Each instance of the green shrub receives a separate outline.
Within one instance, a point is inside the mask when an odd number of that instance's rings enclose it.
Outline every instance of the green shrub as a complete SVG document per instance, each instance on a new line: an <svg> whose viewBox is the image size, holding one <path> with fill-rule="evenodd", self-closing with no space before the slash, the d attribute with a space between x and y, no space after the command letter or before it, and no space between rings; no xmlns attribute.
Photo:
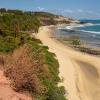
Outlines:
<svg viewBox="0 0 100 100"><path fill-rule="evenodd" d="M13 52L12 55L14 52L14 50L19 47L24 47L22 46L27 45L28 49L27 51L22 53L21 56L16 60L14 62L12 58L12 64L9 69L7 69L5 73L9 78L13 80L13 86L19 91L24 90L31 91L33 96L34 97L38 100L65 100L64 93L65 95L65 91L63 87L59 87L57 86L60 79L58 75L59 73L59 65L57 59L55 58L55 54L48 51L50 49L46 46L43 46L42 42L38 39L32 38L28 32L28 31L33 32L38 32L38 29L41 24L40 25L40 20L38 20L38 17L41 16L45 17L46 16L50 17L50 22L45 24L50 24L54 23L53 19L54 15L47 13L38 13L32 14L34 13L25 12L14 10L10 10L6 11L2 11L3 14L4 12L3 16L0 16L0 52L9 53L9 52ZM26 57L24 56L27 55Z"/></svg>
<svg viewBox="0 0 100 100"><path fill-rule="evenodd" d="M16 37L16 39L11 36L6 36L8 37L0 37L0 52L8 52L13 51L16 47L17 49L18 44L19 46L19 41Z"/></svg>
<svg viewBox="0 0 100 100"><path fill-rule="evenodd" d="M33 97L34 95L37 99L38 97L38 100L66 100L64 96L65 92L64 88L62 87L58 87L57 85L60 80L59 75L58 77L59 71L59 65L57 59L55 58L55 54L48 51L48 47L46 46L38 45L40 44L36 42L38 41L35 41L31 39L30 39L28 43L29 43L32 49L32 51L30 55L31 57L31 59L35 59L37 62L36 61L37 65L36 69L38 69L34 72L36 72L38 76L41 81L41 83L45 88L45 90L41 92L42 93L37 95L33 93ZM44 66L45 64L45 68Z"/></svg>

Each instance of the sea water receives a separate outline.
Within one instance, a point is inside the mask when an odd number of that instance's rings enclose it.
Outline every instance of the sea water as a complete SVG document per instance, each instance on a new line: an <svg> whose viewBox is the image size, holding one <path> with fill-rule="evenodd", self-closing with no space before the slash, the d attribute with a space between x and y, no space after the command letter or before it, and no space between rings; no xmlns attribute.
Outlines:
<svg viewBox="0 0 100 100"><path fill-rule="evenodd" d="M100 20L82 20L82 22L85 22L90 23L92 24L80 26L78 27L74 27L73 29L87 32L93 33L100 34Z"/></svg>
<svg viewBox="0 0 100 100"><path fill-rule="evenodd" d="M81 39L82 40L84 41L89 45L93 47L95 47L100 48L100 20L82 20L82 22L91 23L86 25L72 26L65 26L58 28L60 32L59 33L60 35L67 36L65 35L72 36L79 36ZM66 30L70 29L71 30L77 30L75 32L71 32L61 31L62 29Z"/></svg>

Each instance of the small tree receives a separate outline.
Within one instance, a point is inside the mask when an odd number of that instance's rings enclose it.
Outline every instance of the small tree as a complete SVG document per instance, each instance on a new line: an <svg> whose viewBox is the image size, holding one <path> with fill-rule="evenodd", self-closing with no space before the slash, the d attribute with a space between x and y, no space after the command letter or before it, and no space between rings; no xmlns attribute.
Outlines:
<svg viewBox="0 0 100 100"><path fill-rule="evenodd" d="M20 31L19 24L19 22L15 19L13 22L13 29L15 38L16 38Z"/></svg>
<svg viewBox="0 0 100 100"><path fill-rule="evenodd" d="M6 11L6 9L5 8L1 8L0 11L1 13L5 13Z"/></svg>
<svg viewBox="0 0 100 100"><path fill-rule="evenodd" d="M3 33L1 29L0 30L0 35L3 35Z"/></svg>

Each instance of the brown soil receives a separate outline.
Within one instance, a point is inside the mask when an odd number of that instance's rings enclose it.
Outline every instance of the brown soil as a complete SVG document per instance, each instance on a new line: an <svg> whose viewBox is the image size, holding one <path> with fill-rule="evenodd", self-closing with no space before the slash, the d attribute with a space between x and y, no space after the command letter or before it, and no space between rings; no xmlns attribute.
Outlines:
<svg viewBox="0 0 100 100"><path fill-rule="evenodd" d="M24 94L25 93L20 93L16 92L11 88L10 84L10 80L5 77L2 70L0 70L0 100L32 100L31 96L30 95L30 94L26 93ZM0 65L0 67L1 67L1 66Z"/></svg>
<svg viewBox="0 0 100 100"><path fill-rule="evenodd" d="M11 86L11 84L13 81L13 79L10 80L11 77L6 77L5 75L5 71L9 69L9 66L6 65L9 64L5 62L8 60L8 61L12 61L8 63L12 63L12 62L21 60L19 64L24 64L26 59L23 59L23 63L21 59L21 58L25 58L24 57L24 55L23 55L25 51L23 47L23 50L21 47L19 50L15 50L15 51L11 56L11 54L6 56L2 55L4 56L0 55L0 100L32 100L32 98L30 94L28 93L30 92L17 92L15 91L13 86ZM20 67L22 66L18 66L16 64L16 66L14 64L13 68L14 68L14 66L17 68L15 69L13 70L17 70L15 71L11 73L9 73L9 75L14 74L12 75L15 79L16 78L21 76L15 73L18 72L18 69L16 69L19 67L21 69ZM13 60L13 61L10 60L14 59ZM20 83L22 81L21 79ZM26 63L28 64L27 61ZM21 56L22 54L23 56ZM11 71L13 71L12 69ZM17 80L16 81L17 83Z"/></svg>

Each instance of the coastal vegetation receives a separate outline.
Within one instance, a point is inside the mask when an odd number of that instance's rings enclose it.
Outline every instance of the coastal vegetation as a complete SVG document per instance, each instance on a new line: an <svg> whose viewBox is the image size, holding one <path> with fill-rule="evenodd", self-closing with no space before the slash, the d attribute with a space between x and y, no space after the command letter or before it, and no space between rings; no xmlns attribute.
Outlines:
<svg viewBox="0 0 100 100"><path fill-rule="evenodd" d="M53 19L58 15L56 15L52 14L47 12L34 12L34 14L40 21L42 25L54 25L58 23Z"/></svg>
<svg viewBox="0 0 100 100"><path fill-rule="evenodd" d="M37 33L39 28L42 24L41 21L44 21L38 16L41 16L40 12L39 14L31 12L25 12L18 10L9 10L11 9L6 10L5 8L1 8L0 11L0 65L3 65L4 75L10 79L11 81L11 86L15 91L20 92L25 92L25 91L29 92L32 96L33 100L66 100L64 95L65 95L66 92L63 86L58 87L58 82L60 82L61 81L58 75L59 73L59 64L56 58L55 59L55 54L52 53L48 51L48 47L44 46L41 41L32 37L31 36L30 32L32 32ZM48 17L52 16L47 13ZM46 13L43 14L42 17L45 16ZM47 24L49 23L44 23Z"/></svg>
<svg viewBox="0 0 100 100"><path fill-rule="evenodd" d="M37 17L34 16L36 15L27 12L23 12L19 10L12 10L8 9L8 10L1 9L0 12L1 12L0 15L0 30L13 31L11 32L16 31L16 32L25 31L30 31L37 32L40 25L41 25L39 19L38 21Z"/></svg>

